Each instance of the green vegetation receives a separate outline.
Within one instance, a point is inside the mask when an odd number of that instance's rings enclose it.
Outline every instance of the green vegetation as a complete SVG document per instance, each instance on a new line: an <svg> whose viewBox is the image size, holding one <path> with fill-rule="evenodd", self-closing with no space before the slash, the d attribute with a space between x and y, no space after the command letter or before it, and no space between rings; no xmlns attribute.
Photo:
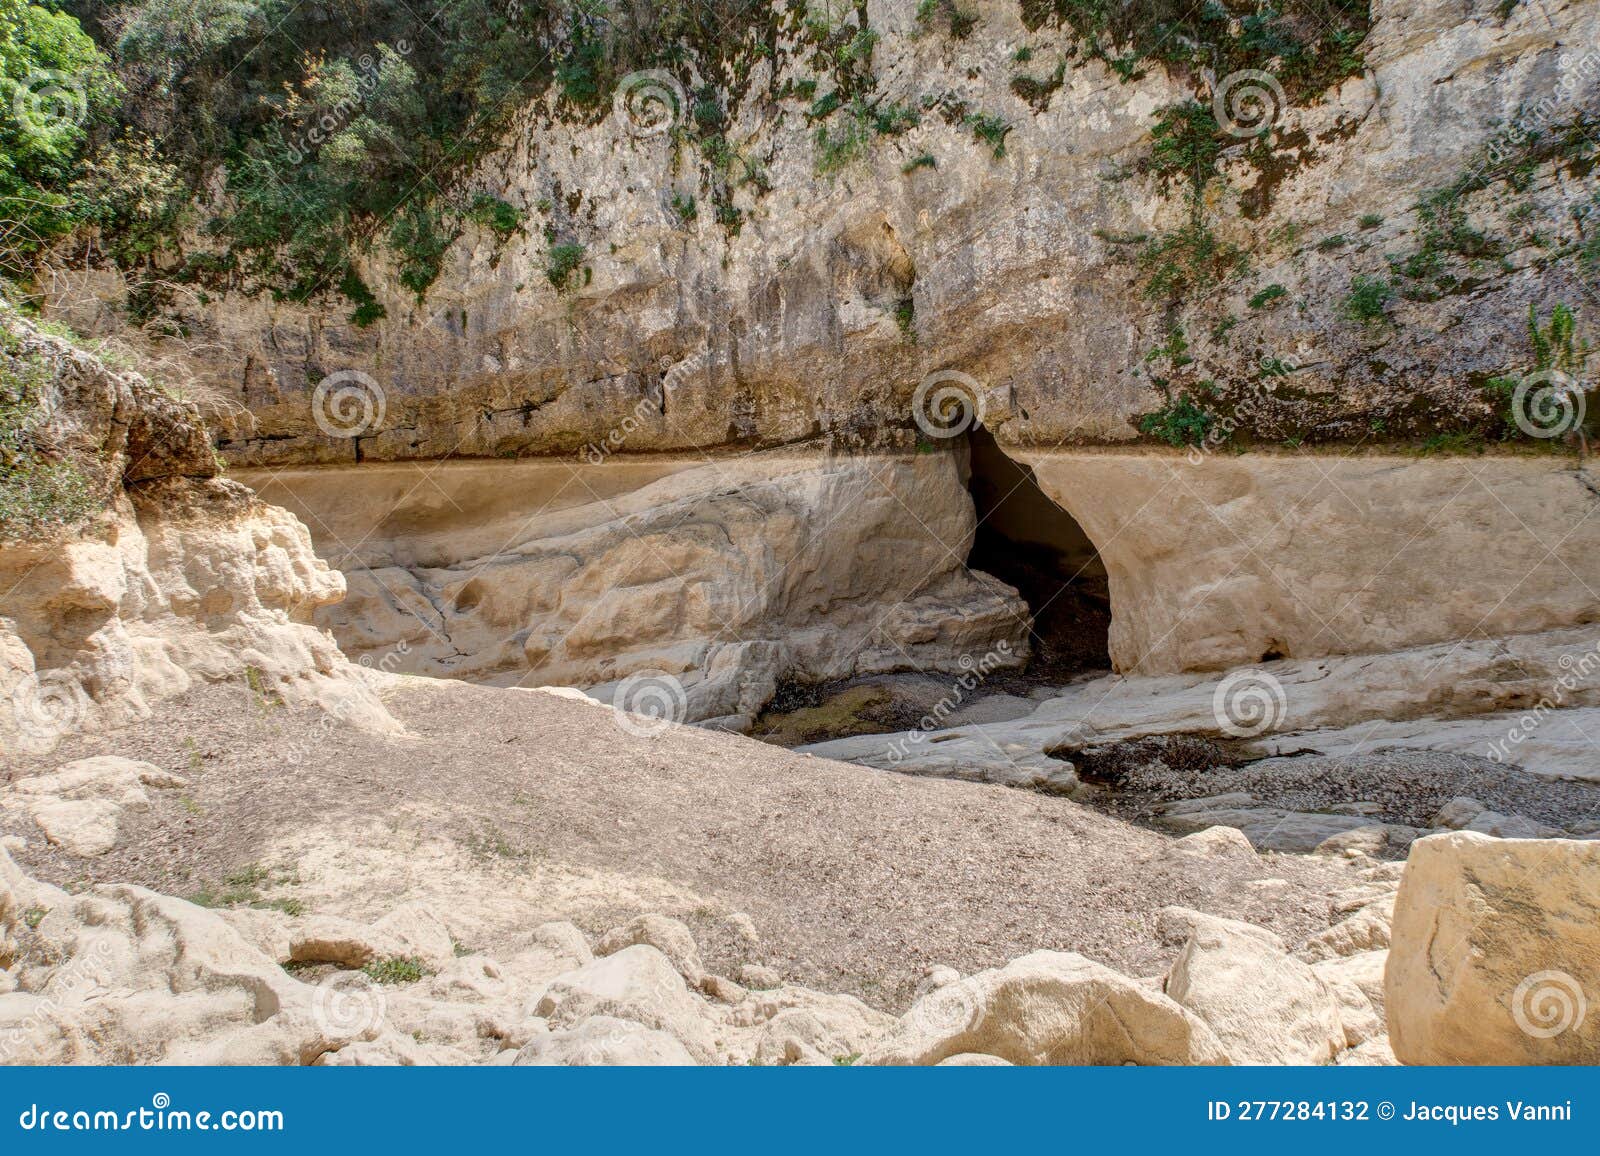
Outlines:
<svg viewBox="0 0 1600 1156"><path fill-rule="evenodd" d="M1142 434L1154 437L1174 447L1202 445L1217 420L1187 392L1182 392L1158 411L1140 416L1137 425Z"/></svg>
<svg viewBox="0 0 1600 1156"><path fill-rule="evenodd" d="M51 369L42 359L8 351L0 355L0 539L20 540L48 538L79 524L104 507L108 496L103 485L92 479L93 464L61 448L49 434L50 413L45 400Z"/></svg>
<svg viewBox="0 0 1600 1156"><path fill-rule="evenodd" d="M1164 0L1137 0L1119 5L1099 0L1020 0L1024 22L1033 30L1049 24L1070 28L1085 47L1087 56L1104 61L1125 81L1138 78L1146 61L1195 74L1206 68L1219 77L1244 69L1270 70L1291 94L1316 92L1363 67L1357 49L1371 19L1365 4L1340 5L1336 0L1291 0L1241 13L1213 0L1192 6Z"/></svg>
<svg viewBox="0 0 1600 1156"><path fill-rule="evenodd" d="M1014 127L998 117L981 113L967 115L965 123L979 141L991 147L995 159L1003 159L1006 154L1005 139Z"/></svg>
<svg viewBox="0 0 1600 1156"><path fill-rule="evenodd" d="M1386 319L1386 307L1393 294L1393 289L1389 282L1379 277L1358 274L1352 279L1351 290L1344 303L1343 310L1345 316L1351 320L1367 324L1380 322Z"/></svg>
<svg viewBox="0 0 1600 1156"><path fill-rule="evenodd" d="M1138 266L1144 278L1144 293L1153 300L1169 300L1181 298L1194 289L1207 289L1232 276L1241 275L1248 267L1247 256L1238 246L1220 240L1197 214L1188 225L1144 242L1137 256Z"/></svg>
<svg viewBox="0 0 1600 1156"><path fill-rule="evenodd" d="M897 302L894 311L896 323L902 335L912 343L916 343L915 318L915 308L913 299L907 298Z"/></svg>
<svg viewBox="0 0 1600 1156"><path fill-rule="evenodd" d="M1037 113L1046 111L1055 92L1063 86L1066 72L1066 62L1062 60L1048 78L1041 80L1028 75L1018 75L1011 80L1010 87L1013 92L1026 101Z"/></svg>
<svg viewBox="0 0 1600 1156"><path fill-rule="evenodd" d="M480 194L474 200L467 213L468 219L492 231L502 240L510 237L521 225L521 213L516 207L497 197L487 194Z"/></svg>
<svg viewBox="0 0 1600 1156"><path fill-rule="evenodd" d="M1376 229L1384 223L1384 218L1382 215L1373 213L1361 214L1358 220L1358 225L1361 229L1366 230Z"/></svg>
<svg viewBox="0 0 1600 1156"><path fill-rule="evenodd" d="M434 973L419 960L413 957L392 957L373 961L360 970L375 982L387 985L393 985L418 982L423 978Z"/></svg>
<svg viewBox="0 0 1600 1156"><path fill-rule="evenodd" d="M1250 309L1261 309L1275 301L1287 296L1288 290L1280 284L1274 283L1267 286L1249 298L1248 305Z"/></svg>
<svg viewBox="0 0 1600 1156"><path fill-rule="evenodd" d="M559 292L568 288L571 277L583 264L586 253L586 247L577 243L560 243L552 246L549 251L546 269L547 278Z"/></svg>
<svg viewBox="0 0 1600 1156"><path fill-rule="evenodd" d="M21 917L24 924L31 930L36 930L48 913L43 907L33 906L24 910Z"/></svg>

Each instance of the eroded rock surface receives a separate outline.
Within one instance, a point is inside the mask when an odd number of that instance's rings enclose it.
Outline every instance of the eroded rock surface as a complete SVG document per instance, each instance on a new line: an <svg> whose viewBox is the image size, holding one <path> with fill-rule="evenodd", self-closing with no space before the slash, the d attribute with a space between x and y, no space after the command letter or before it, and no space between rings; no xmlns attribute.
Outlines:
<svg viewBox="0 0 1600 1156"><path fill-rule="evenodd" d="M1600 996L1600 843L1586 841L1501 839L1462 831L1431 837L1414 844L1396 903L1385 989L1393 1050L1402 1062L1416 1064L1592 1064L1600 1061L1600 1021L1593 1006Z"/></svg>

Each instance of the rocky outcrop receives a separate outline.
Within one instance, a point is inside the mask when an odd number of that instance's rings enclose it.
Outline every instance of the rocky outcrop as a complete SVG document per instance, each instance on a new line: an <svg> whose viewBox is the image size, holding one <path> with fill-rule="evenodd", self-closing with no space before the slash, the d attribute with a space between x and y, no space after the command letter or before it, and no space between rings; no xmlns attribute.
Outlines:
<svg viewBox="0 0 1600 1156"><path fill-rule="evenodd" d="M1596 614L1586 561L1600 549L1600 521L1593 518L1600 480L1573 461L1552 457L1423 459L1395 456L1213 455L1197 462L1177 455L1021 451L1046 493L1075 517L1098 547L1109 576L1112 602L1111 653L1119 671L1146 674L1225 668L1271 659L1398 651L1461 638L1527 634L1585 625ZM1339 566L1329 567L1330 551L1338 551Z"/></svg>
<svg viewBox="0 0 1600 1156"><path fill-rule="evenodd" d="M934 1064L957 1055L976 1053L995 1056L1011 1063L1036 1065L1227 1064L1228 1053L1207 1025L1167 997L1074 953L1039 951L996 969L941 987L913 1005L894 1034L869 1061L886 1064Z"/></svg>
<svg viewBox="0 0 1600 1156"><path fill-rule="evenodd" d="M122 812L146 810L151 805L145 788L171 789L185 786L186 780L148 763L115 756L103 756L73 761L51 774L24 777L8 789L0 789L0 808L26 811L50 842L77 856L101 855L117 844Z"/></svg>
<svg viewBox="0 0 1600 1156"><path fill-rule="evenodd" d="M1560 728L1564 715L1585 716L1600 699L1600 659L1591 630L1579 628L1501 639L1476 639L1380 654L1304 661L1279 660L1221 675L1103 678L1060 690L1023 719L917 733L851 737L805 746L806 753L907 772L1012 781L1016 767L1030 768L1040 779L1050 767L1062 789L1071 788L1074 758L1097 748L1146 737L1210 735L1248 756L1300 755L1357 756L1392 747L1434 748L1519 764L1552 776L1595 778L1594 761L1579 754L1574 735L1569 759L1542 763L1541 735ZM1193 831L1222 821L1285 838L1284 847L1307 851L1342 831L1371 826L1354 815L1307 816L1241 798L1188 802L1189 820L1171 825ZM1386 831L1383 840L1402 847L1410 831Z"/></svg>
<svg viewBox="0 0 1600 1156"><path fill-rule="evenodd" d="M1415 1064L1593 1064L1600 1061L1600 1020L1591 1004L1600 997L1600 842L1500 839L1463 831L1420 840L1412 849L1396 904L1385 986L1392 1047L1401 1062Z"/></svg>
<svg viewBox="0 0 1600 1156"><path fill-rule="evenodd" d="M1165 994L1207 1022L1234 1063L1312 1065L1327 1063L1346 1047L1346 1036L1335 994L1311 967L1291 957L1281 939L1260 928L1179 908L1169 908L1160 915L1164 923L1183 932L1184 947L1165 979Z"/></svg>
<svg viewBox="0 0 1600 1156"><path fill-rule="evenodd" d="M692 985L683 973L700 951L682 923L649 913L600 937L597 956L571 924L545 924L521 935L522 948L495 957L455 950L438 915L411 903L370 924L245 907L219 913L137 887L104 884L76 897L28 878L0 844L0 1063L507 1064L525 1065L844 1064L1205 1064L1327 1061L1351 1047L1382 1048L1365 957L1330 978L1288 956L1270 931L1177 908L1163 919L1185 945L1165 982L1134 980L1073 953L1040 951L965 978L945 967L931 970L914 1005L898 1019L850 997L800 988L754 962L740 969L759 989L712 976Z"/></svg>
<svg viewBox="0 0 1600 1156"><path fill-rule="evenodd" d="M1221 85L1147 61L1122 77L1052 22L1030 29L1014 0L968 4L974 23L961 39L918 19L918 0L873 0L872 101L919 114L914 128L869 141L843 168L824 167L805 84L816 93L811 54L792 45L756 64L717 139L741 159L742 183L693 157L677 132L638 134L625 112L574 124L552 102L527 109L498 151L461 179L462 191L498 195L523 217L509 239L469 225L421 301L376 254L360 270L387 317L363 328L341 297L304 304L223 290L182 310L216 381L251 412L234 424L226 451L240 465L554 453L610 446L623 429L631 452L793 442L820 433L855 442L911 426L911 396L929 373L954 368L976 381L988 424L1011 446L1132 439L1130 417L1162 408L1170 391L1207 385L1267 438L1374 438L1489 416L1481 381L1528 366L1527 312L1582 300L1593 275L1577 258L1583 192L1559 147L1561 129L1594 103L1583 46L1596 41L1595 9L1378 0L1359 52L1365 68L1314 98L1268 90L1265 136L1223 134L1204 209L1217 241L1247 254L1249 272L1212 274L1177 303L1145 291L1137 255L1189 222L1191 205L1146 165L1158 112L1193 99L1210 107ZM385 398L383 421L325 431L312 414L317 384L344 370L364 373ZM1414 276L1365 322L1345 305L1356 276L1390 280L1415 252ZM1418 202L1482 169L1488 142L1519 147L1488 179L1429 216ZM548 236L583 250L581 274L563 288L553 283ZM57 278L57 306L90 321L98 303L74 300L97 276ZM1554 103L1529 142L1506 129L1524 110ZM1187 336L1177 368L1147 360L1177 328ZM675 78L679 115L701 78ZM708 208L721 184L738 225ZM839 134L846 107L820 125ZM675 204L704 206L687 220Z"/></svg>
<svg viewBox="0 0 1600 1156"><path fill-rule="evenodd" d="M196 409L173 401L137 374L114 372L93 357L7 313L6 370L43 378L32 438L70 455L85 485L98 491L104 506L82 523L53 534L0 542L0 719L0 747L41 754L69 731L113 725L148 714L152 702L180 692L195 678L238 681L242 692L317 704L354 725L393 731L397 726L327 635L310 624L314 609L343 597L343 579L313 555L306 530L291 514L258 501L246 488L221 478Z"/></svg>
<svg viewBox="0 0 1600 1156"><path fill-rule="evenodd" d="M1027 658L1030 612L1013 589L966 566L976 520L957 454L830 456L799 454L672 460L618 459L594 466L552 462L470 463L246 473L263 495L306 518L322 556L345 572L351 593L317 614L351 656L392 670L506 683L595 687L606 702L655 691L671 701L672 717L743 729L783 679L821 681L909 668L957 673L1017 666Z"/></svg>

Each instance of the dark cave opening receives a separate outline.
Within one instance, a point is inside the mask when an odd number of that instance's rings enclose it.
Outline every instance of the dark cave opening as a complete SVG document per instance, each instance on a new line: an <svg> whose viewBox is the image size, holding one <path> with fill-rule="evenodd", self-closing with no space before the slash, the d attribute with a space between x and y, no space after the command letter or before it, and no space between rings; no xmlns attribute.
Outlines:
<svg viewBox="0 0 1600 1156"><path fill-rule="evenodd" d="M971 462L969 487L976 506L978 527L968 564L1017 588L1034 614L1033 637L1034 656L1026 671L1031 681L1063 681L1084 673L1110 671L1109 638L1111 606L1106 569L1093 542L1075 519L1040 488L1032 470L1004 453L988 430L976 425L970 433Z"/></svg>

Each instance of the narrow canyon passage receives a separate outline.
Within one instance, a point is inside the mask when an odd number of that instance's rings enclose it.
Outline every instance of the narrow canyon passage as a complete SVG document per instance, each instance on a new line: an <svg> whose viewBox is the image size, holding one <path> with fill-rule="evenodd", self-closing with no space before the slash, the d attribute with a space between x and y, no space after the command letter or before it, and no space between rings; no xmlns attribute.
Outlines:
<svg viewBox="0 0 1600 1156"><path fill-rule="evenodd" d="M1031 680L1042 682L1062 680L1085 672L1111 670L1108 640L1111 612L1106 568L1095 546L1078 522L1041 489L1032 470L1007 455L988 430L978 425L971 431L970 487L979 524L967 566L991 574L1019 590L1034 616L1032 639L1035 653L1027 671Z"/></svg>

